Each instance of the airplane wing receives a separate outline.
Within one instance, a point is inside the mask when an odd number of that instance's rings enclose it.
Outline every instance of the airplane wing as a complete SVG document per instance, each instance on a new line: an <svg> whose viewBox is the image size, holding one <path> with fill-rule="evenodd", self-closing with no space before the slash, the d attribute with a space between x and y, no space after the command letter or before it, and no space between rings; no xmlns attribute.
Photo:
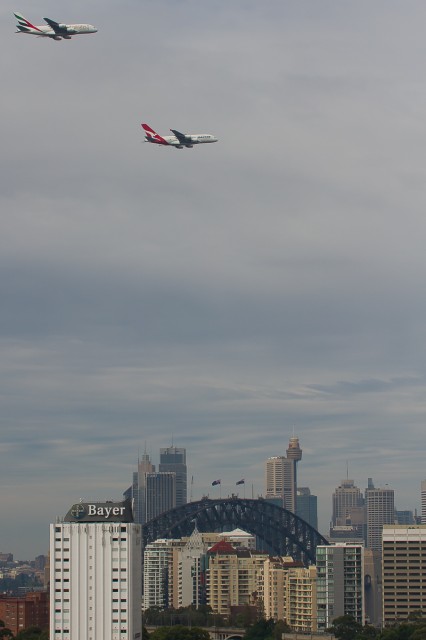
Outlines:
<svg viewBox="0 0 426 640"><path fill-rule="evenodd" d="M176 137L180 143L189 143L191 142L191 138L186 136L186 135L176 130L172 129L170 129L172 132Z"/></svg>
<svg viewBox="0 0 426 640"><path fill-rule="evenodd" d="M67 28L55 21L49 18L43 18L48 25L53 29L56 34L67 33Z"/></svg>

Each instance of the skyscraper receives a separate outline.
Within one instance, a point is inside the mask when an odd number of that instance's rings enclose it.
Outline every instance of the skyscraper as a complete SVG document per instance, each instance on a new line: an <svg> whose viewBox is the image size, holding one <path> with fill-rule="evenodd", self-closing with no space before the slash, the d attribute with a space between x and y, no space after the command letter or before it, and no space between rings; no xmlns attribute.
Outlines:
<svg viewBox="0 0 426 640"><path fill-rule="evenodd" d="M269 458L266 462L266 499L279 499L283 507L293 512L296 510L296 497L294 492L295 484L294 480L295 464L293 460L289 460L284 456L276 456Z"/></svg>
<svg viewBox="0 0 426 640"><path fill-rule="evenodd" d="M125 496L132 498L133 502L134 518L136 523L143 524L147 521L146 512L146 477L148 473L155 472L155 467L151 462L146 450L142 456L138 461L138 468L137 472L133 474L133 483L131 489L131 496Z"/></svg>
<svg viewBox="0 0 426 640"><path fill-rule="evenodd" d="M302 459L302 451L299 445L299 441L297 437L292 437L289 442L289 446L287 450L287 457L283 456L276 456L269 458L266 462L265 476L266 490L265 498L269 499L279 499L283 507L294 513L296 512L297 480L297 463Z"/></svg>
<svg viewBox="0 0 426 640"><path fill-rule="evenodd" d="M421 524L426 524L426 480L421 481Z"/></svg>
<svg viewBox="0 0 426 640"><path fill-rule="evenodd" d="M160 457L159 472L174 472L176 475L176 506L181 506L187 503L187 477L186 454L186 448L170 447L160 449Z"/></svg>
<svg viewBox="0 0 426 640"><path fill-rule="evenodd" d="M394 495L394 490L387 488L375 488L372 479L368 478L368 486L365 493L367 520L367 546L372 549L380 550L382 547L382 532L384 524L394 524L395 520Z"/></svg>
<svg viewBox="0 0 426 640"><path fill-rule="evenodd" d="M72 506L62 522L50 525L50 638L57 640L133 640L141 636L140 602L141 598L141 534L140 525L134 523L130 502L108 503L78 503Z"/></svg>
<svg viewBox="0 0 426 640"><path fill-rule="evenodd" d="M152 519L176 506L176 474L173 472L154 472L146 474L146 521L148 522Z"/></svg>
<svg viewBox="0 0 426 640"><path fill-rule="evenodd" d="M354 479L341 480L341 485L335 489L332 498L333 505L332 524L334 526L339 526L346 525L351 516L351 512L354 507L357 508L364 506L364 500L360 489L354 485Z"/></svg>
<svg viewBox="0 0 426 640"><path fill-rule="evenodd" d="M296 505L296 515L303 519L306 522L316 529L318 529L317 504L317 496L312 494L308 487L297 488Z"/></svg>

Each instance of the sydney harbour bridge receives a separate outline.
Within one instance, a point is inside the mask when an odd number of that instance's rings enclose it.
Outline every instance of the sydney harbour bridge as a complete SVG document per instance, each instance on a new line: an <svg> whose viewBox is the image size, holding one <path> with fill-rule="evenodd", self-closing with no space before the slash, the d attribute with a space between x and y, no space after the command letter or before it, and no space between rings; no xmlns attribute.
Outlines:
<svg viewBox="0 0 426 640"><path fill-rule="evenodd" d="M191 535L195 527L201 532L223 532L239 528L257 537L259 548L278 556L291 556L296 560L300 560L307 566L316 562L316 546L329 543L318 531L293 513L268 501L260 499L241 499L235 496L217 499L206 498L174 508L147 522L142 528L143 546L160 538L179 538Z"/></svg>

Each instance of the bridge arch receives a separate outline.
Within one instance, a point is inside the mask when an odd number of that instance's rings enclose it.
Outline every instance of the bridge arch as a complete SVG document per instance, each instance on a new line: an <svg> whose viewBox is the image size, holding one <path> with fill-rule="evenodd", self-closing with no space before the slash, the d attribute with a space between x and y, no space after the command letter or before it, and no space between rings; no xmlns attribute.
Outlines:
<svg viewBox="0 0 426 640"><path fill-rule="evenodd" d="M317 531L306 522L291 512L265 500L259 499L241 499L233 496L229 498L217 499L204 498L196 502L192 502L165 512L142 526L143 544L145 545L159 538L179 538L191 535L195 524L200 532L220 532L240 528L258 537L264 543L267 550L276 555L291 555L294 559L301 560L306 566L316 562L316 547L320 544L328 544L327 540Z"/></svg>

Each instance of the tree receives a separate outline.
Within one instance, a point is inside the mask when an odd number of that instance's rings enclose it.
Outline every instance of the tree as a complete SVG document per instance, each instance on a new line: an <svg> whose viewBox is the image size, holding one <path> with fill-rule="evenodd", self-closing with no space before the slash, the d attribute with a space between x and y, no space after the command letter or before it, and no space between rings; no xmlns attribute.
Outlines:
<svg viewBox="0 0 426 640"><path fill-rule="evenodd" d="M148 640L150 636L150 635L145 625L142 625L142 640Z"/></svg>
<svg viewBox="0 0 426 640"><path fill-rule="evenodd" d="M171 627L160 627L150 634L150 640L210 640L210 636L208 632L198 627L191 627L191 628L181 625L175 625Z"/></svg>
<svg viewBox="0 0 426 640"><path fill-rule="evenodd" d="M261 619L247 628L244 638L244 640L273 640L274 637L273 634L275 626L275 622L271 619L267 620L265 619Z"/></svg>
<svg viewBox="0 0 426 640"><path fill-rule="evenodd" d="M338 640L353 640L360 636L363 628L362 624L358 623L353 616L349 615L345 615L339 617L334 620L332 625L327 631L335 635Z"/></svg>
<svg viewBox="0 0 426 640"><path fill-rule="evenodd" d="M2 639L13 638L13 634L11 630L5 627L5 625L4 621L0 620L0 639Z"/></svg>
<svg viewBox="0 0 426 640"><path fill-rule="evenodd" d="M291 630L292 631L290 627L286 622L282 620L278 620L275 624L273 635L275 640L281 640L284 633L291 633Z"/></svg>

